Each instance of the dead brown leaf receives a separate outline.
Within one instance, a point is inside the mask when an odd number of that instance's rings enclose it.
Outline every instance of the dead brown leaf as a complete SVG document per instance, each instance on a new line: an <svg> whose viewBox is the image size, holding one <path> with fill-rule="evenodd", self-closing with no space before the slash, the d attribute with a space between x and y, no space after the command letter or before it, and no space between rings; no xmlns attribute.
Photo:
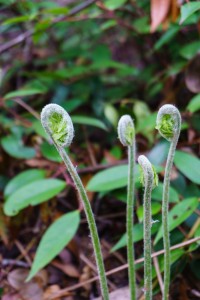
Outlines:
<svg viewBox="0 0 200 300"><path fill-rule="evenodd" d="M109 294L110 300L129 300L130 298L130 292L129 287L126 287L118 289L116 291L112 292ZM144 293L140 290L142 289L137 289L136 293L137 294L136 297L138 300L140 296L141 298L142 293ZM97 297L99 298L95 298L95 300L101 300L101 297Z"/></svg>
<svg viewBox="0 0 200 300"><path fill-rule="evenodd" d="M46 285L47 281L47 277L44 272L39 272L37 276L30 281L29 282L25 282L29 272L28 270L20 268L18 268L9 273L8 278L8 282L10 286L17 290L21 297L20 299L18 295L18 299L29 300L42 300L43 298L43 286Z"/></svg>
<svg viewBox="0 0 200 300"><path fill-rule="evenodd" d="M68 264L64 264L59 262L55 260L52 263L52 265L56 267L62 271L62 272L71 277L75 278L79 278L80 274L77 268L73 265L69 263Z"/></svg>
<svg viewBox="0 0 200 300"><path fill-rule="evenodd" d="M171 1L172 0L151 0L151 31L152 33L155 32L155 31L159 25L163 23L166 19L168 15L170 9Z"/></svg>

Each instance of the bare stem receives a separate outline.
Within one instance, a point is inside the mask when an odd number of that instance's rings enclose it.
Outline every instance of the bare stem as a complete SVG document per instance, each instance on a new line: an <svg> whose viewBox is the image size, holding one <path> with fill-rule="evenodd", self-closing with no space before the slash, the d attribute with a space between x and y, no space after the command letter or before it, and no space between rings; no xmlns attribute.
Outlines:
<svg viewBox="0 0 200 300"><path fill-rule="evenodd" d="M164 259L164 285L163 300L168 300L169 296L170 276L170 243L169 230L168 217L169 197L170 177L174 158L176 146L177 144L178 138L179 137L175 136L171 143L169 151L165 170L164 183L163 190L162 209L162 213L163 235L163 240L165 252Z"/></svg>
<svg viewBox="0 0 200 300"><path fill-rule="evenodd" d="M128 267L129 280L130 294L130 298L131 300L135 300L136 298L136 284L135 273L134 256L134 252L133 231L133 219L134 193L134 188L135 158L135 142L133 142L133 145L129 146L128 149L128 168L129 166L128 175L128 183L127 204L127 221L126 225L127 229L127 251L128 263L129 269Z"/></svg>
<svg viewBox="0 0 200 300"><path fill-rule="evenodd" d="M67 168L76 186L80 199L82 200L85 211L86 217L88 222L91 235L92 242L94 250L95 256L98 272L100 283L103 300L109 300L109 294L105 272L103 259L101 251L100 243L99 239L96 225L90 203L83 185L81 180L77 172L65 150L61 147L59 147L55 145Z"/></svg>
<svg viewBox="0 0 200 300"><path fill-rule="evenodd" d="M152 298L152 274L151 253L151 204L151 200L152 184L152 180L150 180L145 184L144 199L144 282L145 296L145 300L151 300Z"/></svg>

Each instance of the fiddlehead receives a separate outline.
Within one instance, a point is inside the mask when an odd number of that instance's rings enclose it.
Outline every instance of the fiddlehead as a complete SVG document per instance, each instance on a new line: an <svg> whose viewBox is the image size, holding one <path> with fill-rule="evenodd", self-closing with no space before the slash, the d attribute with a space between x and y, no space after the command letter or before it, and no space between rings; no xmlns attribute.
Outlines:
<svg viewBox="0 0 200 300"><path fill-rule="evenodd" d="M56 104L49 104L44 107L41 113L41 121L44 128L47 133L51 138L57 146L62 147L70 146L72 142L74 135L74 130L72 121L69 115L63 108Z"/></svg>

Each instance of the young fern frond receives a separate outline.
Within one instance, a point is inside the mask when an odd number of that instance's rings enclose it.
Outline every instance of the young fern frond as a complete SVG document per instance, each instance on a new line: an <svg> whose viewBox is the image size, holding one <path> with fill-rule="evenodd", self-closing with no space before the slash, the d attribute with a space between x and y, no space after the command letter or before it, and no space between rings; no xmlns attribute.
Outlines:
<svg viewBox="0 0 200 300"><path fill-rule="evenodd" d="M151 252L151 226L152 222L151 209L151 195L152 189L158 185L158 180L157 175L154 168L149 161L144 155L140 155L138 159L138 162L141 168L141 182L145 189L144 192L144 198L143 202L144 208L144 260L144 282L145 300L151 300L152 298L152 275Z"/></svg>
<svg viewBox="0 0 200 300"><path fill-rule="evenodd" d="M128 147L128 176L127 199L126 225L127 235L127 247L128 267L129 278L130 300L136 300L136 282L135 277L134 254L133 231L133 217L134 195L134 190L135 156L135 130L133 121L129 115L123 115L119 121L118 126L118 135L121 142L124 146Z"/></svg>
<svg viewBox="0 0 200 300"><path fill-rule="evenodd" d="M74 131L73 124L69 115L63 108L56 104L49 104L43 108L41 115L41 121L43 126L45 130L52 140L56 148L64 162L74 182L78 192L81 201L82 201L89 227L94 250L95 257L97 266L100 283L101 291L103 300L109 300L109 295L107 283L104 266L98 234L93 214L90 203L83 185L81 180L77 172L65 150L63 147L70 146L74 135Z"/></svg>
<svg viewBox="0 0 200 300"><path fill-rule="evenodd" d="M165 171L163 190L162 207L162 213L163 235L163 240L165 252L164 259L164 283L163 300L169 300L170 271L170 240L169 235L168 214L169 192L171 171L173 163L176 148L180 133L181 127L181 116L178 109L172 105L168 104L161 107L158 113L157 118L157 125L156 127L159 131L161 135L171 143L168 155Z"/></svg>

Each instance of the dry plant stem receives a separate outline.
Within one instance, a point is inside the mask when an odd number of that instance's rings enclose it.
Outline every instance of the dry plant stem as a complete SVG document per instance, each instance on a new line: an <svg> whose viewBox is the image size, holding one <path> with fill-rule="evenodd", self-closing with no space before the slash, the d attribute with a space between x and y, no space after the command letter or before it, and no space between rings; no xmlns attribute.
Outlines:
<svg viewBox="0 0 200 300"><path fill-rule="evenodd" d="M133 142L133 145L128 147L128 169L129 167L128 174L128 183L127 204L127 221L126 225L127 229L127 253L128 261L129 269L128 267L129 280L130 294L130 298L131 300L135 300L136 298L136 284L135 273L134 256L134 252L133 231L133 223L134 223L133 219L134 193L134 188L135 158L135 142Z"/></svg>
<svg viewBox="0 0 200 300"><path fill-rule="evenodd" d="M90 203L84 188L81 180L77 172L65 150L61 147L59 147L55 144L56 147L68 170L76 186L79 196L83 203L87 220L88 220L89 227L91 235L92 242L94 250L97 267L100 283L103 300L109 300L109 294L106 277L105 272L103 259L101 251L100 243L98 235L97 229L94 218Z"/></svg>

